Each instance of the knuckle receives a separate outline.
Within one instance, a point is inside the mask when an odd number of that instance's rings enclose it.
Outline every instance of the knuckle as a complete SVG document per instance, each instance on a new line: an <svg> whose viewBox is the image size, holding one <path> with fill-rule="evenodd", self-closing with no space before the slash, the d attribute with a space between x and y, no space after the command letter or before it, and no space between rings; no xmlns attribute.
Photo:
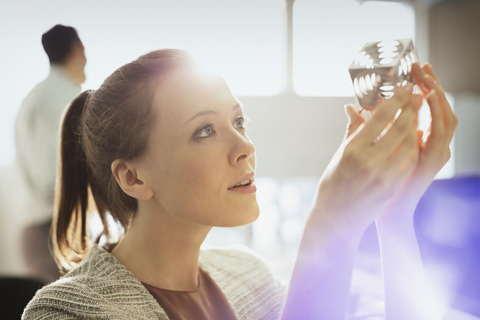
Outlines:
<svg viewBox="0 0 480 320"><path fill-rule="evenodd" d="M442 130L441 132L437 133L438 138L444 140L446 136L446 132Z"/></svg>
<svg viewBox="0 0 480 320"><path fill-rule="evenodd" d="M408 93L402 86L402 88L401 90L397 90L396 94L392 97L393 101L402 105L404 105L409 99L411 95L412 94Z"/></svg>
<svg viewBox="0 0 480 320"><path fill-rule="evenodd" d="M394 116L390 116L390 112L388 110L382 109L381 112L377 112L376 116L378 124L379 123L385 123L391 121L391 120L393 117Z"/></svg>
<svg viewBox="0 0 480 320"><path fill-rule="evenodd" d="M450 125L454 128L456 128L458 124L458 118L455 114L452 114L451 118L450 116Z"/></svg>
<svg viewBox="0 0 480 320"><path fill-rule="evenodd" d="M403 118L403 119L395 121L394 125L392 126L391 131L392 129L394 130L398 133L402 133L406 131L409 127L408 119Z"/></svg>
<svg viewBox="0 0 480 320"><path fill-rule="evenodd" d="M416 136L415 136L412 134L410 134L406 142L407 146L409 150L416 149L417 145L417 143Z"/></svg>
<svg viewBox="0 0 480 320"><path fill-rule="evenodd" d="M400 109L405 103L407 100L408 99L404 96L407 94L403 93L400 93L393 96L389 99L386 102L387 106L390 106L390 108Z"/></svg>
<svg viewBox="0 0 480 320"><path fill-rule="evenodd" d="M408 110L404 110L401 115L394 123L390 130L393 130L398 134L402 133L407 132L412 125L412 112L408 112Z"/></svg>
<svg viewBox="0 0 480 320"><path fill-rule="evenodd" d="M440 129L436 130L435 131L432 135L438 142L439 143L440 143L444 140L446 136L446 131L442 128L443 129L438 128Z"/></svg>
<svg viewBox="0 0 480 320"><path fill-rule="evenodd" d="M363 174L370 175L375 172L375 167L376 167L371 159L362 159L364 160L359 163L360 165L360 169Z"/></svg>
<svg viewBox="0 0 480 320"><path fill-rule="evenodd" d="M381 114L387 117L390 112L395 112L399 109L405 104L408 99L407 93L405 92L401 92L404 90L398 90L392 97L384 101L382 104L383 107L379 109L378 113L377 111L378 116ZM384 112L379 112L379 111L383 111Z"/></svg>
<svg viewBox="0 0 480 320"><path fill-rule="evenodd" d="M360 152L358 152L358 148L357 147L351 144L347 144L349 145L345 146L342 158L345 163L350 164L355 164L357 165L362 163L364 155Z"/></svg>
<svg viewBox="0 0 480 320"><path fill-rule="evenodd" d="M377 172L378 171L375 164L375 160L365 154L345 152L343 157L341 161L342 163L342 170L352 177L355 177L360 180L365 181L375 181L378 175Z"/></svg>
<svg viewBox="0 0 480 320"><path fill-rule="evenodd" d="M352 167L352 169L362 176L365 177L370 176L374 170L375 167L371 158L370 158L364 153L348 153L346 159L349 162Z"/></svg>

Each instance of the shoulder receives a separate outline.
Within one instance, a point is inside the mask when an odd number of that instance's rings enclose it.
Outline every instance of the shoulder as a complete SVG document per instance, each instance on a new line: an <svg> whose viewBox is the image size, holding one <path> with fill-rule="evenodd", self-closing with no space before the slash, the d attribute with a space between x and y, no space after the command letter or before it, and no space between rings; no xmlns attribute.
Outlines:
<svg viewBox="0 0 480 320"><path fill-rule="evenodd" d="M33 112L38 105L43 105L46 98L45 94L45 89L48 85L46 83L46 79L41 82L36 84L28 93L23 99L21 105L20 110L21 110L23 114Z"/></svg>
<svg viewBox="0 0 480 320"><path fill-rule="evenodd" d="M236 246L231 246L208 248L201 251L200 258L200 266L211 273L225 275L248 278L257 280L261 278L269 281L269 280L273 281L274 277L270 269L258 253L245 246L235 245Z"/></svg>
<svg viewBox="0 0 480 320"><path fill-rule="evenodd" d="M201 251L200 258L200 267L207 269L211 272L233 274L250 278L262 278L268 280L275 281L276 277L272 273L270 269L261 256L253 250L245 246L239 245L232 246L218 247L207 248Z"/></svg>
<svg viewBox="0 0 480 320"><path fill-rule="evenodd" d="M264 262L258 253L247 247L242 245L231 245L233 246L217 247L207 247L201 251L201 262L203 259L214 260L219 260L216 262L222 262L227 264L232 262L248 260L248 262L253 262L257 264L261 264L266 266Z"/></svg>
<svg viewBox="0 0 480 320"><path fill-rule="evenodd" d="M103 313L96 301L100 298L97 293L86 285L71 279L61 279L39 290L27 306L21 319L63 319L80 318L91 313Z"/></svg>
<svg viewBox="0 0 480 320"><path fill-rule="evenodd" d="M244 246L228 246L230 247L214 248L201 251L200 267L207 271L224 293L240 319L276 319L280 318L281 313L286 295L286 286L274 276L268 267L258 254L252 250Z"/></svg>
<svg viewBox="0 0 480 320"><path fill-rule="evenodd" d="M61 71L59 67L51 67L50 73L48 74L47 78L35 85L23 100L21 109L27 109L31 112L38 112L40 108L42 110L38 115L54 113L56 115L60 116L67 105L72 100L80 93L81 87L76 85Z"/></svg>
<svg viewBox="0 0 480 320"><path fill-rule="evenodd" d="M204 268L212 277L216 276L223 280L228 280L239 279L255 281L263 280L264 281L273 281L273 276L269 268L256 252L244 246L226 246L228 247L210 248L202 251L200 255L200 267Z"/></svg>
<svg viewBox="0 0 480 320"><path fill-rule="evenodd" d="M165 315L154 299L135 277L109 253L101 248L95 247L81 264L60 279L38 291L25 310L22 319L64 319L77 318L100 319L142 319L161 318Z"/></svg>

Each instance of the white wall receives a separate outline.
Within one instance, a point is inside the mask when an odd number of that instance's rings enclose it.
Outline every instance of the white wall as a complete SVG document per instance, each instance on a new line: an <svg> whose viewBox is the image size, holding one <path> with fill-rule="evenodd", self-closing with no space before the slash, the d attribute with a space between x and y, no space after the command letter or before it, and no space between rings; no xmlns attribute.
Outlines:
<svg viewBox="0 0 480 320"><path fill-rule="evenodd" d="M429 46L431 61L435 67L437 74L442 81L443 87L448 91L454 94L455 99L456 111L459 121L455 137L455 155L456 159L455 170L457 175L480 175L480 128L478 124L480 117L480 61L479 57L480 45L480 2L476 0L465 0L461 1L440 1L429 10Z"/></svg>
<svg viewBox="0 0 480 320"><path fill-rule="evenodd" d="M260 176L284 177L303 176L320 176L324 170L343 139L347 121L344 109L344 104L356 102L353 97L301 97L294 95L284 95L275 97L238 97L244 105L245 113L251 117L248 133L256 146L258 163L257 171Z"/></svg>
<svg viewBox="0 0 480 320"><path fill-rule="evenodd" d="M346 123L343 104L355 102L354 97L300 97L296 95L280 95L284 81L284 0L235 0L117 1L86 0L74 3L61 0L18 0L0 2L0 118L0 181L8 181L0 185L0 256L0 273L20 273L18 254L2 244L16 240L21 222L21 188L12 167L15 152L13 136L16 113L23 98L33 86L48 74L48 61L40 42L41 34L57 23L75 26L85 46L88 60L86 71L88 79L82 89L97 88L104 79L119 66L150 50L165 47L178 47L190 51L207 67L222 74L245 106L245 111L251 118L249 133L257 148L259 176L289 177L294 176L320 176L342 139ZM342 88L343 96L352 94L347 69L354 55L364 42L381 39L390 35L397 38L412 37L413 26L397 29L399 21L388 28L376 28L378 21L372 20L372 5L367 2L363 8L357 0L340 0L320 2L302 0L311 4L308 17L295 16L298 28L311 33L312 44L311 61L304 57L295 62L310 64L317 71L303 74L313 80L320 78L345 78L346 90ZM348 19L329 17L333 19L325 25L320 24L314 10L332 10L338 13L342 5L349 8ZM331 37L333 30L338 36L330 39L329 52L342 52L343 61L333 61L331 54L328 59L315 58L324 52L322 34ZM297 42L297 50L308 50L309 36L302 32L302 42ZM327 65L337 64L333 75L326 75L319 61ZM382 2L381 7L391 10L396 4ZM351 32L360 30L360 36L354 37ZM361 20L362 15L367 13L370 18ZM345 43L354 43L351 48L346 48ZM354 16L360 17L349 25Z"/></svg>
<svg viewBox="0 0 480 320"><path fill-rule="evenodd" d="M261 4L254 0L230 1L217 0L199 1L182 0L170 1L165 0L157 1L142 0L138 1L108 1L86 0L79 2L56 0L32 0L2 1L0 3L0 84L0 182L0 270L0 274L22 274L18 247L18 240L23 215L27 213L21 208L23 187L17 178L13 164L15 156L14 135L14 125L17 112L23 98L34 85L46 77L49 67L47 58L41 44L41 35L56 24L72 25L76 28L85 46L88 62L86 68L87 80L82 89L97 88L105 78L120 66L151 50L162 48L180 48L190 51L203 65L222 74L237 93L274 95L281 89L283 17L284 2L275 0L262 0Z"/></svg>
<svg viewBox="0 0 480 320"><path fill-rule="evenodd" d="M456 107L455 111L459 121L455 136L455 174L463 176L474 175L480 176L480 127L478 123L480 119L480 94L476 94L471 92L465 92L455 95L455 103Z"/></svg>
<svg viewBox="0 0 480 320"><path fill-rule="evenodd" d="M7 168L0 168L0 179L3 183L0 184L0 275L8 274L9 275L22 275L24 271L20 254L19 248L20 232L23 219L22 200L21 193L24 187L21 180L16 178L17 173L15 168L12 166Z"/></svg>

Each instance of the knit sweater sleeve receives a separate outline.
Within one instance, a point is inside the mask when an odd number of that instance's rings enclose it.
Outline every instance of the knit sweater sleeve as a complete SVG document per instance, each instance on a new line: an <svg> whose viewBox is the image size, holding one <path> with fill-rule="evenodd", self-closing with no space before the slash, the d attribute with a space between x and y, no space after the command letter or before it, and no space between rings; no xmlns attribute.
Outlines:
<svg viewBox="0 0 480 320"><path fill-rule="evenodd" d="M24 314L21 319L50 320L73 320L80 319L74 315L73 315L55 310L31 310L27 313L29 314Z"/></svg>
<svg viewBox="0 0 480 320"><path fill-rule="evenodd" d="M87 305L92 300L86 288L83 288L77 284L72 282L55 282L55 283L45 287L38 291L34 298L28 304L22 316L22 320L67 319L81 319L82 317L80 311L83 309L94 309Z"/></svg>
<svg viewBox="0 0 480 320"><path fill-rule="evenodd" d="M47 286L38 291L34 298L27 306L22 317L23 320L56 319L111 319L112 314L118 315L118 310L104 298L84 284L68 279L64 279Z"/></svg>

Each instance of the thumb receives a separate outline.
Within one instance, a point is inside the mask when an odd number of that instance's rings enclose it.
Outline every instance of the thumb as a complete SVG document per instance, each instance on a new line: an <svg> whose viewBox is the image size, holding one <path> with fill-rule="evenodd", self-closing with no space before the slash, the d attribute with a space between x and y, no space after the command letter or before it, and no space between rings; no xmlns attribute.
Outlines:
<svg viewBox="0 0 480 320"><path fill-rule="evenodd" d="M346 105L345 106L345 111L347 115L349 121L348 121L346 134L345 139L346 139L351 136L354 132L356 132L361 125L365 122L365 119L356 106L352 104L348 104Z"/></svg>

